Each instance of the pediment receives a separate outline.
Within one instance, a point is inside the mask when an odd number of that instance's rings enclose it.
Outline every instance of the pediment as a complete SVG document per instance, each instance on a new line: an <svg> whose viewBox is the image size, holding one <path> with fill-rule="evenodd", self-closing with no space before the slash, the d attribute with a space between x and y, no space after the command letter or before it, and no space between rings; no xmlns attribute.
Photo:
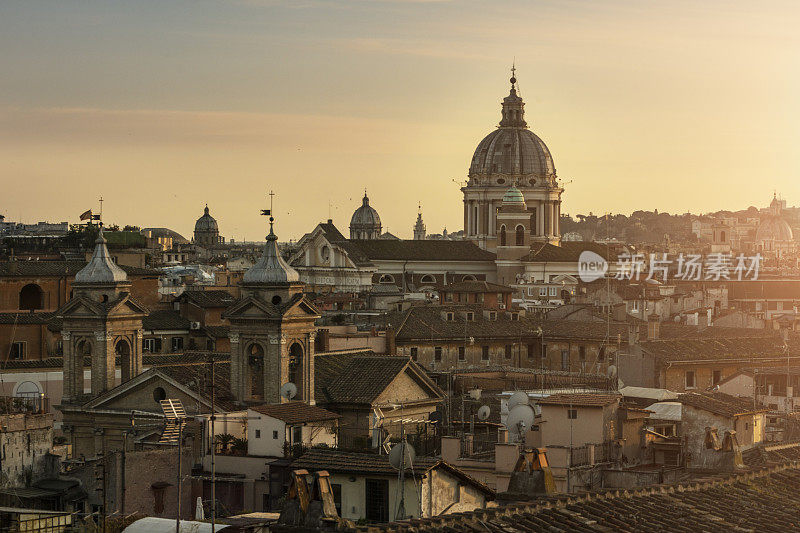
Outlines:
<svg viewBox="0 0 800 533"><path fill-rule="evenodd" d="M103 409L126 410L133 409L151 411L158 413L162 411L154 396L155 389L159 387L163 389L166 397L179 399L186 405L191 405L199 402L207 406L207 401L191 389L163 374L156 368L151 368L143 373L95 398L83 405L84 409Z"/></svg>
<svg viewBox="0 0 800 533"><path fill-rule="evenodd" d="M82 297L76 297L67 302L62 308L58 310L57 315L64 317L98 317L104 315L96 303Z"/></svg>
<svg viewBox="0 0 800 533"><path fill-rule="evenodd" d="M234 318L256 318L260 317L267 318L274 318L276 315L275 311L266 304L254 298L250 297L233 304L225 313L225 317L229 319Z"/></svg>

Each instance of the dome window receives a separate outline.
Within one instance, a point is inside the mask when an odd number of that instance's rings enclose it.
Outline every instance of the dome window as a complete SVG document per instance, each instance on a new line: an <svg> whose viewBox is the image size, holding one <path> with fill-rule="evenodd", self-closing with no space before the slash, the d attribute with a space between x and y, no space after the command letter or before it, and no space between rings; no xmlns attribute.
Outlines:
<svg viewBox="0 0 800 533"><path fill-rule="evenodd" d="M503 184L505 183L505 179L501 178L499 178L498 180L497 178L497 183L502 185Z"/></svg>

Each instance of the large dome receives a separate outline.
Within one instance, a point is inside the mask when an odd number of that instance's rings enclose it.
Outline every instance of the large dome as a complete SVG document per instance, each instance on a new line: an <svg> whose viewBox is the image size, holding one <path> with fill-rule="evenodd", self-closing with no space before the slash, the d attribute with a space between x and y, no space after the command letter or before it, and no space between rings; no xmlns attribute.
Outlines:
<svg viewBox="0 0 800 533"><path fill-rule="evenodd" d="M369 200L366 193L362 201L362 205L352 214L350 225L353 226L360 226L364 227L368 226L380 228L381 224L381 221L377 211L369 205Z"/></svg>
<svg viewBox="0 0 800 533"><path fill-rule="evenodd" d="M519 186L528 186L535 185L537 181L542 180L548 183L555 177L555 166L549 150L543 141L529 129L524 117L524 103L521 97L516 94L516 79L512 77L511 81L512 85L509 95L502 102L502 117L498 129L488 134L478 145L472 158L469 173L469 178L481 180L481 185L493 185L505 187L516 182Z"/></svg>
<svg viewBox="0 0 800 533"><path fill-rule="evenodd" d="M510 127L497 129L485 137L479 144L474 153L469 172L470 176L478 176L505 179L509 181L494 183L500 186L506 186L510 183L509 176L545 179L555 173L554 163L548 148L540 138L527 128L514 128ZM520 185L530 185L528 182Z"/></svg>
<svg viewBox="0 0 800 533"><path fill-rule="evenodd" d="M204 211L204 215L199 218L196 222L194 231L202 233L203 232L218 232L218 226L217 222L209 213L209 209L206 204Z"/></svg>

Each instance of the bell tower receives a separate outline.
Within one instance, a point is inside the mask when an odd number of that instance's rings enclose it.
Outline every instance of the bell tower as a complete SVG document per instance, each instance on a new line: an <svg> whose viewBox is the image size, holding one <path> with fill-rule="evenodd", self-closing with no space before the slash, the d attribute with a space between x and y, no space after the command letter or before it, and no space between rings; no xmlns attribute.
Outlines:
<svg viewBox="0 0 800 533"><path fill-rule="evenodd" d="M74 297L57 311L57 316L63 320L62 334L63 346L63 391L62 404L81 403L85 400L84 383L85 361L89 357L91 381L90 396L96 396L116 386L115 374L117 357L121 368L121 382L125 382L142 372L142 320L149 311L130 297L130 286L125 271L116 264L109 254L101 222L93 254L88 264L76 274L73 284Z"/></svg>
<svg viewBox="0 0 800 533"><path fill-rule="evenodd" d="M314 358L315 320L321 315L303 296L303 285L299 280L299 275L281 256L273 226L274 220L271 209L261 211L263 215L269 216L269 231L261 258L243 275L240 299L226 311L225 316L230 321L231 365L231 393L240 404L257 403L278 403L284 400L280 395L280 387L287 382L295 383L298 391L295 399L314 404Z"/></svg>

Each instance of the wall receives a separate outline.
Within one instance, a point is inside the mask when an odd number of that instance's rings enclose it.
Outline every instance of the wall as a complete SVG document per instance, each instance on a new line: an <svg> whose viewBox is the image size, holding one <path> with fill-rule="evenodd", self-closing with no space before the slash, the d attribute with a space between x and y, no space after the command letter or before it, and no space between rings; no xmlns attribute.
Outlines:
<svg viewBox="0 0 800 533"><path fill-rule="evenodd" d="M285 422L252 410L248 410L247 438L248 442L248 454L257 456L274 457L284 457L284 442L290 437L293 426L289 426L288 431ZM304 445L309 446L320 444L325 444L332 447L336 445L337 438L335 426L335 422L314 422L302 425L302 437ZM256 438L256 430L260 430L260 437ZM277 432L277 439L273 439L273 432Z"/></svg>
<svg viewBox="0 0 800 533"><path fill-rule="evenodd" d="M0 488L28 486L32 483L46 477L57 475L57 471L52 470L53 464L47 457L52 448L53 440L53 415L45 414L36 415L30 414L13 414L0 416L0 470Z"/></svg>
<svg viewBox="0 0 800 533"><path fill-rule="evenodd" d="M484 493L471 485L466 485L459 479L442 468L438 468L428 472L427 476L422 482L421 499L423 517L430 517L461 512L467 512L486 507L486 501Z"/></svg>
<svg viewBox="0 0 800 533"><path fill-rule="evenodd" d="M712 449L706 449L705 444L706 427L715 427L721 444L726 431L735 429L733 419L719 416L684 404L682 414L682 433L687 438L686 450L688 457L687 466L697 468L719 468L725 465L727 459L725 453Z"/></svg>
<svg viewBox="0 0 800 533"><path fill-rule="evenodd" d="M342 502L342 517L356 521L365 517L366 489L366 476L337 473L330 475L331 484L341 484ZM420 517L420 494L417 490L417 486L412 477L407 475L405 482L405 498L404 503L407 517ZM400 500L399 481L397 476L375 475L368 478L375 479L388 479L389 513L390 520L394 520L396 516L397 506ZM349 481L352 477L356 481Z"/></svg>
<svg viewBox="0 0 800 533"><path fill-rule="evenodd" d="M609 429L604 417L604 409L599 407L589 407L573 406L577 411L577 419L571 420L567 418L568 406L552 405L541 405L542 413L540 427L542 445L546 447L551 446L570 446L577 447L586 444L599 444L613 438L613 433L609 436ZM570 428L572 434L570 438Z"/></svg>

